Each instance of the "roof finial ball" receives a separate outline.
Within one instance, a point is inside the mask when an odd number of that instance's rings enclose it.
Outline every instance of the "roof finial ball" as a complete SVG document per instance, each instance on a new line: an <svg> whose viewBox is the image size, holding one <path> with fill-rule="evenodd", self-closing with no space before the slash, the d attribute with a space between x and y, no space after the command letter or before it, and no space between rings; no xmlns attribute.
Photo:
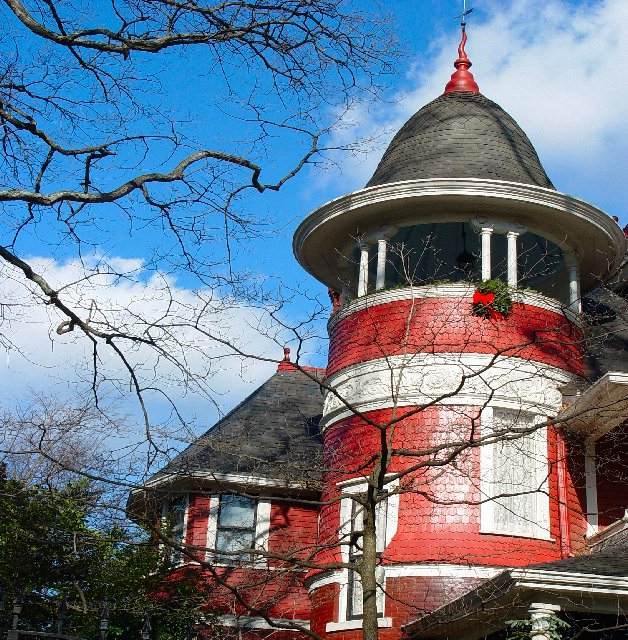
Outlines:
<svg viewBox="0 0 628 640"><path fill-rule="evenodd" d="M444 94L465 92L467 93L480 94L479 87L475 80L473 75L469 70L472 64L465 50L465 46L467 41L466 26L466 17L474 10L471 8L467 10L466 5L466 0L464 0L463 11L461 18L461 41L458 48L458 57L454 64L456 70L451 77L445 88Z"/></svg>

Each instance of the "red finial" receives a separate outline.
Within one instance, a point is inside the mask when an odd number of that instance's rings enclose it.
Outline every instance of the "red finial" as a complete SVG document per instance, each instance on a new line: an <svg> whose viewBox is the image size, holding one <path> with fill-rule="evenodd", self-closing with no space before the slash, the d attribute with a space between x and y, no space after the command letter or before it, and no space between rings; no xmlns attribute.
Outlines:
<svg viewBox="0 0 628 640"><path fill-rule="evenodd" d="M462 38L458 48L458 58L454 64L456 70L452 75L450 80L447 84L445 88L444 94L460 92L467 92L479 94L479 87L475 80L473 75L469 70L472 64L465 50L467 39L465 26L463 23L462 28Z"/></svg>
<svg viewBox="0 0 628 640"><path fill-rule="evenodd" d="M298 368L291 362L290 355L291 350L287 346L283 348L284 355L283 360L279 362L277 369L278 372L287 371L293 371Z"/></svg>

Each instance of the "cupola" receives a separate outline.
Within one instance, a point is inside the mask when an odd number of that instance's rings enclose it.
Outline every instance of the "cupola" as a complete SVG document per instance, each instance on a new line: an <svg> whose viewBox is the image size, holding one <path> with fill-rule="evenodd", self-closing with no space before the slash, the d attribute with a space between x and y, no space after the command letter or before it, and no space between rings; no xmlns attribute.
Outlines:
<svg viewBox="0 0 628 640"><path fill-rule="evenodd" d="M519 289L532 289L578 312L581 292L593 287L620 265L627 241L615 221L594 206L557 191L545 171L531 141L514 119L500 106L482 94L470 68L472 63L466 51L467 36L464 24L454 71L442 94L413 115L394 136L366 187L321 206L300 225L294 236L294 253L303 267L341 296L341 304L373 292L407 285L420 286L436 282L477 281L498 278Z"/></svg>

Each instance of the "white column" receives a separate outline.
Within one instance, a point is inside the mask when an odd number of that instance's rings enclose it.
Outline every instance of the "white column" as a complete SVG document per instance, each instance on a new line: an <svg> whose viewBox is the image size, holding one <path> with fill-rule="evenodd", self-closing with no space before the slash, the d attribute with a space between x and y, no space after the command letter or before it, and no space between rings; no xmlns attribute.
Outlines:
<svg viewBox="0 0 628 640"><path fill-rule="evenodd" d="M359 274L357 296L359 297L365 295L368 291L368 273L369 253L368 246L364 244L360 245L361 252L360 257Z"/></svg>
<svg viewBox="0 0 628 640"><path fill-rule="evenodd" d="M575 256L566 256L566 263L568 272L569 284L569 296L570 308L574 311L581 312L580 276L579 269Z"/></svg>
<svg viewBox="0 0 628 640"><path fill-rule="evenodd" d="M376 286L376 290L384 289L385 285L386 267L387 245L387 239L378 239L377 265Z"/></svg>
<svg viewBox="0 0 628 640"><path fill-rule="evenodd" d="M519 233L510 230L507 234L507 282L510 287L517 287L518 280L517 259L517 240Z"/></svg>
<svg viewBox="0 0 628 640"><path fill-rule="evenodd" d="M481 241L482 261L481 274L482 280L489 280L491 277L491 240L493 229L489 227L482 227L480 234L481 236Z"/></svg>
<svg viewBox="0 0 628 640"><path fill-rule="evenodd" d="M553 640L553 634L551 634L551 628L550 621L556 614L560 610L560 606L543 603L531 603L529 610L531 625L530 636L531 640Z"/></svg>
<svg viewBox="0 0 628 640"><path fill-rule="evenodd" d="M585 444L585 482L587 518L587 536L591 536L598 532L598 507L597 484L596 457L596 448L595 441L589 438Z"/></svg>

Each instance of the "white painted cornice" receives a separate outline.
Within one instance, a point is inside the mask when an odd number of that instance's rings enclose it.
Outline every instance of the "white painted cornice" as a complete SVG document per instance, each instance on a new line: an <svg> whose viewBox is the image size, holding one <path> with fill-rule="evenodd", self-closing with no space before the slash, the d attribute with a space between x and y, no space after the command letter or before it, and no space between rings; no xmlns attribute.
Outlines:
<svg viewBox="0 0 628 640"><path fill-rule="evenodd" d="M378 228L391 225L402 226L424 223L459 221L485 217L522 225L577 255L582 264L584 285L592 286L597 279L613 272L620 264L626 249L626 240L621 229L613 219L598 208L581 200L554 190L522 183L468 178L448 178L444 179L412 180L368 187L340 197L325 204L308 216L296 230L293 241L294 254L304 268L330 286L338 287L337 250L355 236L356 231L367 234Z"/></svg>
<svg viewBox="0 0 628 640"><path fill-rule="evenodd" d="M133 489L132 494L142 493L148 489L155 489L176 483L184 482L188 484L192 481L205 481L208 486L233 485L241 487L270 488L281 488L295 490L315 490L309 483L251 475L216 473L210 471L188 470L183 468L178 472L158 474L145 482L144 487Z"/></svg>
<svg viewBox="0 0 628 640"><path fill-rule="evenodd" d="M618 535L628 530L628 508L623 517L607 526L601 530L590 536L589 536L587 541L590 547L594 549L604 544Z"/></svg>
<svg viewBox="0 0 628 640"><path fill-rule="evenodd" d="M433 612L407 624L403 628L409 638L455 638L463 640L478 640L484 637L487 629L494 631L505 627L506 621L525 603L531 603L532 607L559 610L577 611L584 610L591 614L621 612L628 604L628 577L617 577L594 574L521 568L506 570L494 578Z"/></svg>
<svg viewBox="0 0 628 640"><path fill-rule="evenodd" d="M535 569L519 569L509 571L515 587L523 589L546 590L557 592L584 592L590 595L619 595L628 598L628 577L605 576L596 574L564 572Z"/></svg>

